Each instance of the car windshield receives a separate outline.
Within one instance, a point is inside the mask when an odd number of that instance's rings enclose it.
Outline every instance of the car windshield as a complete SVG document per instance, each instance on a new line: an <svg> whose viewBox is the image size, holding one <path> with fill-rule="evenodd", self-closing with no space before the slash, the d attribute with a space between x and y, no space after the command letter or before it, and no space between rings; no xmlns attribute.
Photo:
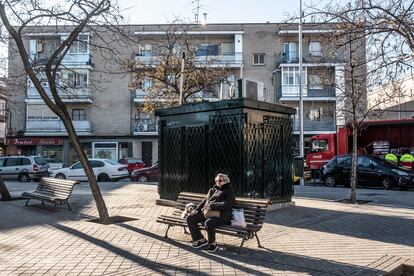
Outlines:
<svg viewBox="0 0 414 276"><path fill-rule="evenodd" d="M106 162L112 165L121 165L117 162L109 159L105 159L105 163Z"/></svg>
<svg viewBox="0 0 414 276"><path fill-rule="evenodd" d="M326 140L313 140L312 143L311 151L314 152L318 152L327 151L328 149L328 141Z"/></svg>
<svg viewBox="0 0 414 276"><path fill-rule="evenodd" d="M44 158L42 157L34 157L35 163L38 165L45 165L47 164Z"/></svg>

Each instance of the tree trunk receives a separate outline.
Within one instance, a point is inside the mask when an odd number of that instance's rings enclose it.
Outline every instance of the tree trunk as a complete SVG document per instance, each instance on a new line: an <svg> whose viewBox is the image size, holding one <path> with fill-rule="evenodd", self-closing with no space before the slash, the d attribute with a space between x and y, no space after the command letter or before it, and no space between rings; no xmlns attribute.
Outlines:
<svg viewBox="0 0 414 276"><path fill-rule="evenodd" d="M350 199L351 203L355 204L356 202L356 195L357 175L357 131L358 131L356 126L353 126L353 146L352 155L351 174L351 194Z"/></svg>
<svg viewBox="0 0 414 276"><path fill-rule="evenodd" d="M80 142L72 123L71 119L65 117L61 118L67 130L69 138L78 157L84 169L90 185L93 196L95 200L101 223L104 224L109 224L110 222L108 211L105 203L103 199L102 195L92 168L85 153L82 149Z"/></svg>
<svg viewBox="0 0 414 276"><path fill-rule="evenodd" d="M8 201L12 200L11 196L1 176L0 177L0 192L1 200L6 201Z"/></svg>

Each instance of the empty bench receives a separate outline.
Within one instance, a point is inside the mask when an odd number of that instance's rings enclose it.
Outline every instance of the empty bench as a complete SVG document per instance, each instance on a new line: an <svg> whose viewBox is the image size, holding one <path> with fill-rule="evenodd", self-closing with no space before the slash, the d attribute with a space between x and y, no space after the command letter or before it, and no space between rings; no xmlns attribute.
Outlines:
<svg viewBox="0 0 414 276"><path fill-rule="evenodd" d="M78 181L61 179L47 177L43 177L38 184L36 190L33 192L24 192L21 196L27 199L25 206L28 206L29 201L32 199L40 200L43 205L45 201L54 204L55 206L65 204L67 205L70 211L72 210L69 204L68 200L73 190L74 186L75 185L80 183Z"/></svg>
<svg viewBox="0 0 414 276"><path fill-rule="evenodd" d="M267 208L270 200L262 199L258 199L242 198L236 197L235 203L232 209L243 209L247 226L246 228L237 227L229 225L224 225L215 229L217 233L234 236L242 238L242 241L240 247L242 247L245 241L255 237L259 248L262 247L257 234L261 229L264 222ZM184 227L184 231L186 232L185 226L187 227L186 219L182 219L181 215L188 203L194 203L199 204L205 197L205 195L195 193L181 192L179 195L172 215L162 215L157 218L157 222L167 224L168 226L166 230L165 237L168 238L168 232L171 226L179 226ZM205 226L200 224L199 227L205 230Z"/></svg>

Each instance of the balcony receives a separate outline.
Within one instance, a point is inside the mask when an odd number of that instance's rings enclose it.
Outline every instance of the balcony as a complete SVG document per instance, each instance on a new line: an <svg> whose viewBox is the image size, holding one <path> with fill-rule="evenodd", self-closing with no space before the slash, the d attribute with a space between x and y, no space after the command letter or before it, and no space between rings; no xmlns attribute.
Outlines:
<svg viewBox="0 0 414 276"><path fill-rule="evenodd" d="M206 63L212 66L221 66L238 67L242 66L242 54L242 52L235 53L216 55L196 55L194 61L202 64ZM159 59L157 53L153 53L150 55L142 55L136 54L136 61L146 66L159 64Z"/></svg>
<svg viewBox="0 0 414 276"><path fill-rule="evenodd" d="M62 121L58 120L27 120L26 123L26 131L25 131L27 135L68 135ZM78 135L91 135L91 121L72 121L74 127Z"/></svg>
<svg viewBox="0 0 414 276"><path fill-rule="evenodd" d="M304 64L319 64L323 65L330 64L342 64L346 62L345 55L343 54L338 54L334 56L326 55L326 53L322 53L322 55L316 55L304 52L304 55L302 59ZM277 66L285 64L297 64L299 63L299 59L297 54L292 58L287 58L284 54L283 52L279 52L277 58Z"/></svg>
<svg viewBox="0 0 414 276"><path fill-rule="evenodd" d="M67 53L61 63L63 66L71 68L87 68L92 70L94 65L92 62L92 55L88 53ZM46 63L50 58L50 56L36 54L38 55L32 56L33 62L32 60L32 64L35 66L44 66Z"/></svg>
<svg viewBox="0 0 414 276"><path fill-rule="evenodd" d="M136 89L134 94L133 95L133 101L139 103L145 102L148 101L147 96L148 98L148 93L145 92L141 89ZM160 96L153 100L157 102L163 102L167 100L165 98Z"/></svg>
<svg viewBox="0 0 414 276"><path fill-rule="evenodd" d="M320 101L336 101L336 88L331 86L325 86L320 89L311 88L303 86L303 100ZM299 101L299 85L280 85L281 92L281 96L280 101Z"/></svg>
<svg viewBox="0 0 414 276"><path fill-rule="evenodd" d="M158 135L158 124L155 119L138 119L133 122L133 131L132 129L133 135Z"/></svg>
<svg viewBox="0 0 414 276"><path fill-rule="evenodd" d="M61 91L58 92L63 102L89 103L92 103L92 99L91 92L90 88L86 87L82 87L84 88L68 89L65 92ZM35 87L29 86L27 89L27 94L26 101L28 102L32 102L36 101L43 102L43 101L39 93ZM46 91L48 96L51 98L53 98L49 87L44 87Z"/></svg>
<svg viewBox="0 0 414 276"><path fill-rule="evenodd" d="M242 64L242 54L241 52L237 52L235 53L226 54L218 55L198 55L195 57L195 61L202 63L206 63L210 64L214 66L231 66L240 67Z"/></svg>
<svg viewBox="0 0 414 276"><path fill-rule="evenodd" d="M317 120L312 120L308 118L304 118L304 131L312 132L325 131L336 131L336 129L335 118L328 118ZM294 131L300 131L299 123L299 119L296 115L294 122Z"/></svg>

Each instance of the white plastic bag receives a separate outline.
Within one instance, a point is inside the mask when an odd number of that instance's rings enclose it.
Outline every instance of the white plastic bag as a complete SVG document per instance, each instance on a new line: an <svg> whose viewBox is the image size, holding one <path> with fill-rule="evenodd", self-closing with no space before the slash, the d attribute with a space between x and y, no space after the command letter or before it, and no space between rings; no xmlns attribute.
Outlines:
<svg viewBox="0 0 414 276"><path fill-rule="evenodd" d="M245 220L244 211L243 209L234 209L232 213L233 215L233 219L231 225L234 226L244 228L248 227L247 226L247 224Z"/></svg>

